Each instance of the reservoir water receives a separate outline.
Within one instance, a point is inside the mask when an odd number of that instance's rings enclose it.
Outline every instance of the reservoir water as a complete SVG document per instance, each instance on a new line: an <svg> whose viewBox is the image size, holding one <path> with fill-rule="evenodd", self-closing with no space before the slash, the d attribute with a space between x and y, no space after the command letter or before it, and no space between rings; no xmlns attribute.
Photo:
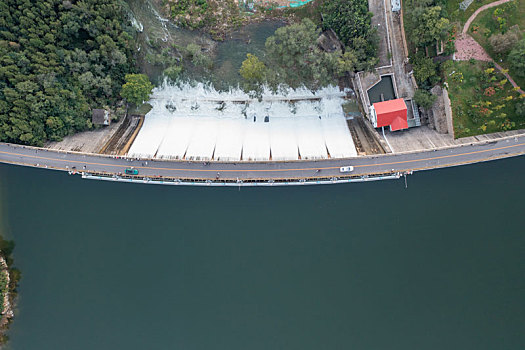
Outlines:
<svg viewBox="0 0 525 350"><path fill-rule="evenodd" d="M525 232L524 228L525 158L520 157L483 164L418 173L409 177L407 190L402 180L359 184L280 188L201 188L119 184L84 180L52 171L0 165L0 227L4 235L16 241L14 260L22 272L16 316L10 330L10 348L17 350L152 349L216 350L423 349L525 349Z"/></svg>

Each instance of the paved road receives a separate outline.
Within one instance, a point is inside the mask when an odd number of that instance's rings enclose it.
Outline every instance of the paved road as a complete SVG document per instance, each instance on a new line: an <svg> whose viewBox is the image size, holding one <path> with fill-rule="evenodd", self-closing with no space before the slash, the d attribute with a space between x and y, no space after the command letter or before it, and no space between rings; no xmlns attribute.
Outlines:
<svg viewBox="0 0 525 350"><path fill-rule="evenodd" d="M218 181L231 180L235 181L258 180L265 183L269 180L296 179L339 178L350 175L359 176L406 172L445 167L503 158L525 154L525 135L489 142L433 151L393 154L352 158L353 159L336 159L313 161L268 162L244 162L230 163L212 162L206 165L202 162L147 160L137 160L71 152L64 152L0 143L0 162L67 171L76 170L77 172L118 174L124 172L126 168L133 167L140 171L138 178L148 177L152 178L156 177L173 178L184 180L205 180ZM340 173L339 168L346 165L353 165L355 170L350 174Z"/></svg>

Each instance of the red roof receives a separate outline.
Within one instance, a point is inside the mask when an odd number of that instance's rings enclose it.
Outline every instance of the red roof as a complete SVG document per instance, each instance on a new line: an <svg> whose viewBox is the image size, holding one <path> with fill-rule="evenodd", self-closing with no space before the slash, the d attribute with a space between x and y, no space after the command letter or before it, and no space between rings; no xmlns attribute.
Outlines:
<svg viewBox="0 0 525 350"><path fill-rule="evenodd" d="M377 123L376 127L390 126L392 131L408 128L407 117L407 107L403 99L394 99L396 100L383 101L385 102L374 103L373 106L376 112L377 118Z"/></svg>

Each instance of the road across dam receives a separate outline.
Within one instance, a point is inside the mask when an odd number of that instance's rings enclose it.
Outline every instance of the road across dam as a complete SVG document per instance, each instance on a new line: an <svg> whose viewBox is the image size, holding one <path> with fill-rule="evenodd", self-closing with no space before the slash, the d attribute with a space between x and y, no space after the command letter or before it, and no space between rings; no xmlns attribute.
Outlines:
<svg viewBox="0 0 525 350"><path fill-rule="evenodd" d="M68 152L3 143L0 143L0 162L11 164L66 171L72 174L80 174L84 177L104 180L147 183L202 185L244 185L317 184L347 182L394 178L416 171L455 166L511 157L525 154L525 134L491 141L429 151L365 156L343 159L249 162L207 162L199 161L139 159L73 152ZM340 167L352 165L355 169L349 173L340 173ZM138 170L138 175L125 175L125 170L132 167Z"/></svg>

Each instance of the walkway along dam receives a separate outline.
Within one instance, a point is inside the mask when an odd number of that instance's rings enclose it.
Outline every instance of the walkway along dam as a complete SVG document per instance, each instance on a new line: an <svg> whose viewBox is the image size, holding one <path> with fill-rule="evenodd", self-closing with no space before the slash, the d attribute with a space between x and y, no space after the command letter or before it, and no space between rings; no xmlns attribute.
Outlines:
<svg viewBox="0 0 525 350"><path fill-rule="evenodd" d="M323 184L370 181L396 178L416 171L443 168L511 157L525 154L525 133L492 141L475 143L457 147L439 149L431 151L413 152L337 159L286 161L240 162L209 162L142 159L60 151L4 143L0 143L0 162L4 163L63 171L89 179L138 183L173 185L230 186L265 186ZM125 175L125 169L133 167L138 170L138 175ZM340 167L352 165L354 170L348 173L340 173Z"/></svg>

